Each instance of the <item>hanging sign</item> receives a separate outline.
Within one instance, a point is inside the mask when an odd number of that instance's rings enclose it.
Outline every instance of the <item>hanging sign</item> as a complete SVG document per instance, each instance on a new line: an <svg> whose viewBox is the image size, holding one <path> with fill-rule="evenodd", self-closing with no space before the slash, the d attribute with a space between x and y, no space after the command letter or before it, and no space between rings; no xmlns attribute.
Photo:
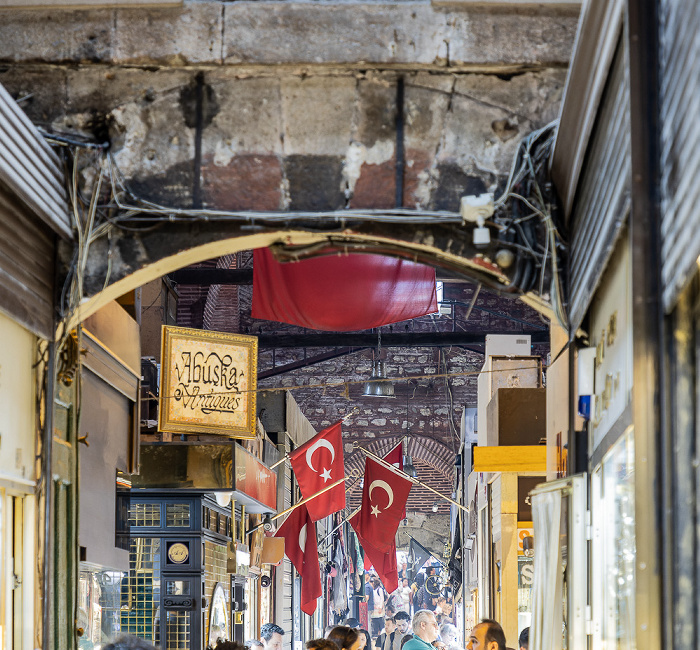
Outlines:
<svg viewBox="0 0 700 650"><path fill-rule="evenodd" d="M159 431L175 433L204 433L224 435L237 438L256 438L257 337L167 326L163 325L159 409Z"/></svg>

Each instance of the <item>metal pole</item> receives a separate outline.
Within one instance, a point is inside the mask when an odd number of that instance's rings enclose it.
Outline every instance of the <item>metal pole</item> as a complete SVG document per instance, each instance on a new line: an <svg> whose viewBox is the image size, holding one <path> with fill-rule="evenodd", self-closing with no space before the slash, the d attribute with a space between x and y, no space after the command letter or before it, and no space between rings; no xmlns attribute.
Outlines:
<svg viewBox="0 0 700 650"><path fill-rule="evenodd" d="M51 340L48 347L48 361L46 370L47 376L45 400L44 447L43 479L45 496L44 511L44 553L43 564L44 574L42 578L44 608L42 614L43 627L42 634L42 650L49 650L50 636L50 618L51 602L49 597L51 586L50 576L53 572L52 567L51 539L52 521L53 486L52 471L52 445L54 422L55 363L56 345Z"/></svg>
<svg viewBox="0 0 700 650"><path fill-rule="evenodd" d="M317 497L342 483L350 477L344 477L337 481L322 489L322 490L307 498L303 499L295 504L272 517L269 521L273 521L296 509L302 505ZM259 524L251 529L246 533L249 534L260 528L264 524Z"/></svg>
<svg viewBox="0 0 700 650"><path fill-rule="evenodd" d="M286 461L289 457L290 456L286 453L283 457L272 465L271 465L269 469L273 469L275 468Z"/></svg>
<svg viewBox="0 0 700 650"><path fill-rule="evenodd" d="M360 511L361 507L359 507L351 513L342 519L342 521L334 528L321 540L321 544L325 542L328 538L332 536L332 534L346 523L350 519L353 517Z"/></svg>
<svg viewBox="0 0 700 650"><path fill-rule="evenodd" d="M443 499L453 504L468 513L468 508L449 497L438 491L416 478L412 477L388 463L382 458L370 451L356 444L354 446L384 466L401 475L412 482L421 486L439 496Z"/></svg>

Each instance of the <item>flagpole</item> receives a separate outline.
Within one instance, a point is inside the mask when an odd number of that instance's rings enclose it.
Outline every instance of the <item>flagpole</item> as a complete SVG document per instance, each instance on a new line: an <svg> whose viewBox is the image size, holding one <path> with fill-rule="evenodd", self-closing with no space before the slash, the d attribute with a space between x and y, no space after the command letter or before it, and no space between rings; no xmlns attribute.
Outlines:
<svg viewBox="0 0 700 650"><path fill-rule="evenodd" d="M341 520L341 522L322 539L320 543L322 544L337 530L344 525L347 521L353 517L360 511L361 507L359 507Z"/></svg>
<svg viewBox="0 0 700 650"><path fill-rule="evenodd" d="M421 481L418 479L410 476L401 470L388 463L382 458L370 451L362 447L355 442L354 447L359 449L364 453L372 458L384 466L393 471L398 473L413 483L425 488L466 512L468 512L468 508Z"/></svg>
<svg viewBox="0 0 700 650"><path fill-rule="evenodd" d="M349 477L344 477L329 485L313 495L298 502L292 506L275 515L276 516L270 518L270 521L274 521L279 518L305 504L311 500L317 497L344 482ZM246 532L249 534L261 527L264 524L257 524L259 525Z"/></svg>
<svg viewBox="0 0 700 650"><path fill-rule="evenodd" d="M273 469L283 463L289 458L289 454L285 454L282 458L270 466L269 469Z"/></svg>
<svg viewBox="0 0 700 650"><path fill-rule="evenodd" d="M275 468L290 458L290 454L285 454L282 458L270 466L269 469L273 469ZM352 411L348 413L342 418L341 418L340 422L343 423L348 419L359 412L359 408L357 407L352 410Z"/></svg>

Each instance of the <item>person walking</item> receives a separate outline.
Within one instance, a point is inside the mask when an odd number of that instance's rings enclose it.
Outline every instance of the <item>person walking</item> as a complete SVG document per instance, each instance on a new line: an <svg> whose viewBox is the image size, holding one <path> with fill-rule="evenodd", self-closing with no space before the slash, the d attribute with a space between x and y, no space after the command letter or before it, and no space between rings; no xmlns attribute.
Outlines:
<svg viewBox="0 0 700 650"><path fill-rule="evenodd" d="M282 643L284 632L283 628L273 623L266 623L261 626L261 639L263 644L264 650L282 650Z"/></svg>
<svg viewBox="0 0 700 650"><path fill-rule="evenodd" d="M519 638L519 650L529 650L529 627L525 627L521 632Z"/></svg>
<svg viewBox="0 0 700 650"><path fill-rule="evenodd" d="M480 623L473 627L466 646L467 650L507 650L505 636L501 625L497 622L491 619L483 619Z"/></svg>
<svg viewBox="0 0 700 650"><path fill-rule="evenodd" d="M379 635L384 625L386 593L377 575L371 577L369 582L365 587L365 599L367 603L368 612L370 616L370 632L373 638Z"/></svg>
<svg viewBox="0 0 700 650"><path fill-rule="evenodd" d="M434 650L433 642L437 641L438 635L438 626L436 618L433 612L429 610L419 610L414 614L412 625L413 637L403 645L403 650Z"/></svg>

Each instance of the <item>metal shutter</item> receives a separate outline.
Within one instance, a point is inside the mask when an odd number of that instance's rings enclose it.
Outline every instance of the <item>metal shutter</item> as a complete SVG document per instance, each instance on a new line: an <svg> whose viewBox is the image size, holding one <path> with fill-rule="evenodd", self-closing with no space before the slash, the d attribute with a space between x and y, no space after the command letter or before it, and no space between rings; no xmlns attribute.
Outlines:
<svg viewBox="0 0 700 650"><path fill-rule="evenodd" d="M661 252L663 304L667 312L671 311L677 300L680 292L695 271L695 265L700 253L700 222L698 208L700 201L700 121L700 77L697 66L700 59L700 3L677 0L660 0L660 119L661 227Z"/></svg>
<svg viewBox="0 0 700 650"><path fill-rule="evenodd" d="M571 249L569 264L569 317L573 332L580 326L627 215L630 202L630 170L631 166L629 100L629 76L625 40L620 39L603 96L599 112L593 132L573 206Z"/></svg>

